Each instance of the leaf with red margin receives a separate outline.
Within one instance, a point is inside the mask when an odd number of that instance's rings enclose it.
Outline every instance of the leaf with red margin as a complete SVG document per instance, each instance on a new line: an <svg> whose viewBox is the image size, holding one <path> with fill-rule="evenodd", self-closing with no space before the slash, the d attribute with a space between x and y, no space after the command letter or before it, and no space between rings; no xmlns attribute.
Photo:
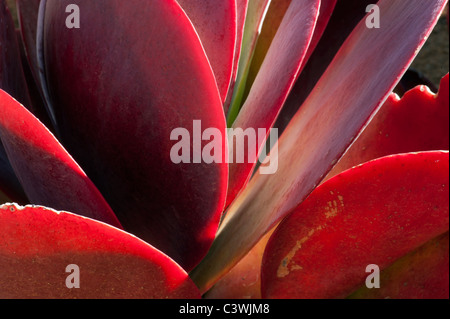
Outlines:
<svg viewBox="0 0 450 319"><path fill-rule="evenodd" d="M19 18L20 30L19 29L20 36L21 48L23 52L23 57L22 59L31 99L35 110L33 114L41 120L49 129L53 131L57 130L57 124L55 123L49 106L46 105L47 101L43 87L46 87L41 82L37 48L38 20L39 8L41 0L17 0L17 9Z"/></svg>
<svg viewBox="0 0 450 319"><path fill-rule="evenodd" d="M408 2L381 0L379 5L383 19L384 28L369 30L363 20L349 37L313 91L292 120L278 142L278 147L271 152L270 157L278 160L278 169L274 175L264 175L258 170L248 185L229 207L212 246L200 265L190 274L202 291L208 289L240 260L258 241L267 232L308 196L326 175L359 133L375 111L379 109L408 67L434 27L446 3L445 0L424 1L414 0ZM404 35L399 39L398 34Z"/></svg>
<svg viewBox="0 0 450 319"><path fill-rule="evenodd" d="M230 128L240 110L243 95L252 57L259 33L259 29L261 25L267 8L269 4L269 0L253 0L248 2L247 11L245 20L244 29L239 60L235 82L232 93L231 100L227 116L227 123Z"/></svg>
<svg viewBox="0 0 450 319"><path fill-rule="evenodd" d="M48 128L53 131L55 130L52 123L47 111L44 101L42 97L43 96L38 86L32 73L21 37L21 34L19 30L16 32L20 48L22 64L25 78L26 81L34 115Z"/></svg>
<svg viewBox="0 0 450 319"><path fill-rule="evenodd" d="M394 297L398 299L449 299L449 231L443 235L431 240L421 247L401 258L388 268L381 272L380 277L380 288L376 289L368 289L365 285L357 291L348 297L352 299L389 299Z"/></svg>
<svg viewBox="0 0 450 319"><path fill-rule="evenodd" d="M292 0L272 0L270 5L260 34L258 38L248 76L244 98L248 96L250 89L253 84L271 44L286 12ZM321 0L319 15L312 39L306 55L302 63L301 71L314 51L325 30L327 25L334 10L337 0Z"/></svg>
<svg viewBox="0 0 450 319"><path fill-rule="evenodd" d="M45 15L46 64L49 86L64 144L93 181L111 206L126 230L145 240L174 259L186 270L192 269L203 257L213 241L223 209L228 179L228 168L225 160L227 149L225 117L214 76L198 36L189 19L176 1L110 0L106 3L88 0L48 0ZM220 163L193 163L193 158L201 157L203 148L211 141L202 140L202 129L214 129L214 144L221 146L213 150ZM81 30L62 27L66 20L65 7L68 3L78 5L81 12ZM178 143L187 144L191 162L176 164L171 159L172 148L176 149ZM201 128L194 130L193 120L200 120ZM180 131L189 135L187 142L178 135ZM135 30L145 31L145 37Z"/></svg>
<svg viewBox="0 0 450 319"><path fill-rule="evenodd" d="M249 128L259 132L259 129L265 129L267 133L273 125L293 84L297 77L312 38L319 12L320 1L299 0L291 3L287 11L252 87L250 93L233 125L233 130L241 129L245 131ZM226 207L230 204L242 188L248 181L255 166L258 154L265 140L259 137L253 141L246 140L244 150L256 149L254 153L257 157L245 159L244 163L239 163L234 159L233 154L238 152L238 140L243 137L230 134L229 139L230 148L229 183Z"/></svg>
<svg viewBox="0 0 450 319"><path fill-rule="evenodd" d="M375 3L373 0L341 0L337 2L326 28L315 49L301 73L290 93L278 117L274 127L278 129L280 134L282 133L292 118L306 99L320 78L332 61L341 46L353 30L365 15L367 5Z"/></svg>
<svg viewBox="0 0 450 319"><path fill-rule="evenodd" d="M417 87L409 91L400 99L396 95L392 94L354 143L329 174L328 178L333 176L349 168L376 158L399 153L438 150L449 150L449 73L442 79L439 92L436 96L424 86Z"/></svg>
<svg viewBox="0 0 450 319"><path fill-rule="evenodd" d="M425 152L394 155L369 162L338 175L320 186L279 225L269 241L263 258L261 283L263 298L343 298L348 296L363 284L367 276L366 267L373 264L384 270L395 261L449 230L449 152Z"/></svg>
<svg viewBox="0 0 450 319"><path fill-rule="evenodd" d="M76 211L83 215L109 223L114 226L120 227L120 223L102 196L78 165L42 123L20 104L4 91L0 90L0 137L12 166L28 198L33 204L44 205L60 210Z"/></svg>
<svg viewBox="0 0 450 319"><path fill-rule="evenodd" d="M289 7L292 0L272 0L270 3L259 34L255 47L250 67L244 94L244 98L248 96L249 91L256 77L273 40L277 32L285 14Z"/></svg>
<svg viewBox="0 0 450 319"><path fill-rule="evenodd" d="M236 38L235 51L232 76L230 85L224 105L224 113L227 115L232 98L238 71L238 67L241 54L242 44L243 39L245 22L247 14L248 4L248 0L236 0L237 14L237 31Z"/></svg>
<svg viewBox="0 0 450 319"><path fill-rule="evenodd" d="M28 107L32 111L33 111L22 66L21 56L13 20L6 4L6 0L1 0L0 3L0 88L6 91L19 101Z"/></svg>
<svg viewBox="0 0 450 319"><path fill-rule="evenodd" d="M319 16L310 47L309 47L301 69L303 70L304 67L315 50L327 27L336 6L338 0L321 0L321 3Z"/></svg>
<svg viewBox="0 0 450 319"><path fill-rule="evenodd" d="M7 201L11 202L13 201L22 204L28 204L29 202L24 192L20 183L15 174L2 144L0 139L0 203L3 203Z"/></svg>
<svg viewBox="0 0 450 319"><path fill-rule="evenodd" d="M125 232L106 224L67 212L58 212L44 207L32 206L21 207L8 204L0 206L0 287L0 298L18 298L22 299L35 298L93 298L97 299L104 298L110 299L123 298L153 298L157 299L176 298L200 298L199 292L184 270L167 256L141 240ZM77 265L79 270L80 285L78 289L68 289L66 282L71 271L66 270L67 265Z"/></svg>
<svg viewBox="0 0 450 319"><path fill-rule="evenodd" d="M328 176L331 177L344 170L343 167L349 167L386 155L416 151L448 150L448 132L449 128L448 115L449 110L448 103L448 74L442 79L441 89L438 95L433 95L424 87L417 88L407 94L404 99L400 100L392 94L365 130ZM266 234L250 252L228 273L210 289L205 297L210 298L243 298L247 296L258 299L259 277L258 270L261 264L263 252L268 239ZM366 143L363 146L359 140L363 139ZM371 153L369 158L365 152ZM389 152L385 152L388 145ZM366 291L367 295L372 295Z"/></svg>
<svg viewBox="0 0 450 319"><path fill-rule="evenodd" d="M192 22L200 38L215 75L216 80L223 103L227 95L231 80L235 53L237 28L237 15L236 0L177 0Z"/></svg>

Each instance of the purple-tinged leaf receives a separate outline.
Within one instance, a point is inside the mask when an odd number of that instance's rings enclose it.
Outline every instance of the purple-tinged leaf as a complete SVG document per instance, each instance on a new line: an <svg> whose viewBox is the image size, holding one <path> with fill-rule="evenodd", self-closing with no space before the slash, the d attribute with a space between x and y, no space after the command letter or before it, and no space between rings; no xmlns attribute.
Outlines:
<svg viewBox="0 0 450 319"><path fill-rule="evenodd" d="M278 117L274 127L278 129L280 134L282 133L299 108L309 95L316 84L335 56L341 46L356 26L366 14L366 8L368 4L372 4L376 1L370 0L338 0L326 28L315 49L312 53L290 93Z"/></svg>
<svg viewBox="0 0 450 319"><path fill-rule="evenodd" d="M39 8L41 0L17 0L17 8L19 19L22 50L26 56L22 58L24 67L24 70L30 93L30 97L35 109L34 115L38 117L49 129L56 130L58 125L53 121L51 112L47 104L45 88L46 90L46 85L42 84L41 73L39 68L37 47L38 21Z"/></svg>
<svg viewBox="0 0 450 319"><path fill-rule="evenodd" d="M20 29L23 42L29 63L33 76L36 82L40 84L37 57L36 43L37 37L37 33L38 17L40 0L16 0L19 19Z"/></svg>
<svg viewBox="0 0 450 319"><path fill-rule="evenodd" d="M120 227L120 224L109 206L96 188L77 164L42 123L20 104L4 91L0 90L0 137L12 166L30 202L39 205L44 205L60 210L77 211L79 214L106 222L114 226Z"/></svg>
<svg viewBox="0 0 450 319"><path fill-rule="evenodd" d="M355 29L343 45L333 61L303 105L290 123L278 142L278 151L270 154L278 158L278 171L272 175L264 175L258 171L247 186L230 206L220 228L213 244L207 255L191 275L202 291L207 289L237 263L258 241L267 232L308 196L326 175L356 137L375 111L383 104L426 40L437 21L446 3L445 0L422 1L414 0L408 2L383 0L378 2L383 20L383 26L379 29L368 29L364 20Z"/></svg>
<svg viewBox="0 0 450 319"><path fill-rule="evenodd" d="M254 130L265 129L267 133L274 123L292 86L296 79L311 40L319 13L320 1L298 0L291 3L286 13L253 85L249 95L233 125L233 130L240 129L245 131L249 128ZM230 153L229 176L229 184L226 207L230 204L251 176L252 171L256 164L256 158L247 158L244 163L237 163ZM254 149L257 157L265 139L258 138L251 142L247 140L243 149L247 150ZM229 138L230 150L238 152L236 139L231 136Z"/></svg>
<svg viewBox="0 0 450 319"><path fill-rule="evenodd" d="M428 242L424 245L412 252L396 261L393 265L382 271L380 275L380 288L374 289L369 289L365 285L347 298L352 299L390 299L394 298L399 299L449 299L449 232L448 232Z"/></svg>
<svg viewBox="0 0 450 319"><path fill-rule="evenodd" d="M301 70L302 70L315 50L327 27L331 17L334 11L336 4L338 0L321 0L321 4L320 9L319 16L312 40L305 58Z"/></svg>
<svg viewBox="0 0 450 319"><path fill-rule="evenodd" d="M230 128L240 110L240 109L246 82L254 51L262 22L267 8L269 4L269 0L253 0L248 2L247 12L245 22L240 55L236 78L227 118L228 125Z"/></svg>
<svg viewBox="0 0 450 319"><path fill-rule="evenodd" d="M214 154L225 159L227 150L226 129L222 103L211 67L197 34L189 19L176 1L109 0L105 2L86 0L48 0L45 15L45 48L47 77L50 91L64 144L94 182L115 212L125 229L165 252L187 270L192 269L206 253L215 235L225 201L228 169L224 159L218 163L194 163L202 154L202 149L210 141L202 140L202 129L213 129L222 136L213 139L218 146ZM65 9L68 4L78 4L81 13L81 29L64 28L66 18ZM171 158L171 150L177 143L187 143L189 161L176 164ZM186 139L175 136L178 141L171 140L171 135L181 131L190 136ZM199 130L194 130L194 120L201 121Z"/></svg>
<svg viewBox="0 0 450 319"><path fill-rule="evenodd" d="M0 88L6 91L32 111L33 111L23 70L20 50L16 34L15 26L5 0L0 0Z"/></svg>
<svg viewBox="0 0 450 319"><path fill-rule="evenodd" d="M250 89L260 69L266 55L284 17L292 1L293 0L272 0L268 8L265 19L264 19L260 34L257 40L254 51L250 67L244 94L244 97L247 97Z"/></svg>
<svg viewBox="0 0 450 319"><path fill-rule="evenodd" d="M232 76L230 85L224 105L224 111L227 115L232 98L238 71L238 67L241 54L244 31L245 22L247 14L248 4L249 0L236 0L237 14L237 31L236 38L235 51Z"/></svg>
<svg viewBox="0 0 450 319"><path fill-rule="evenodd" d="M244 97L246 99L268 51L277 31L292 0L272 0L270 5L260 34L258 38L251 64L245 90ZM334 10L337 0L321 0L319 15L312 40L302 64L301 71L318 44Z"/></svg>
<svg viewBox="0 0 450 319"><path fill-rule="evenodd" d="M94 298L117 299L153 298L162 299L172 298L183 299L196 299L200 297L199 292L184 270L171 259L153 247L132 235L106 224L67 212L58 212L41 206L28 206L24 207L9 204L0 206L0 287L0 298L22 298L90 299Z"/></svg>
<svg viewBox="0 0 450 319"><path fill-rule="evenodd" d="M237 15L236 0L177 0L192 22L200 38L214 73L221 98L224 102L228 91L232 76L236 44L237 24Z"/></svg>

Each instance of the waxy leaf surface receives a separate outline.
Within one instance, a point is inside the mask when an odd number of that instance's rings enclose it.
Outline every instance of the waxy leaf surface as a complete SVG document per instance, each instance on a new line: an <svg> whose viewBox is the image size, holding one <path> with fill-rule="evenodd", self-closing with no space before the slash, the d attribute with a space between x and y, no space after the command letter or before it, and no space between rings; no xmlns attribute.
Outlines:
<svg viewBox="0 0 450 319"><path fill-rule="evenodd" d="M336 163L374 113L382 105L406 70L432 30L445 6L446 0L437 0L424 2L419 0L405 2L381 0L378 4L383 18L384 27L379 29L368 29L363 20L348 38L308 98L290 123L278 142L278 151L270 153L278 158L279 163L277 173L268 176L257 171L248 185L230 205L213 244L207 255L191 275L201 290L209 288L241 259L258 241L267 232L310 194Z"/></svg>
<svg viewBox="0 0 450 319"><path fill-rule="evenodd" d="M281 23L292 0L272 0L265 18L261 33L258 38L251 64L247 81L244 96L246 98L251 88L258 73ZM319 15L312 39L305 57L302 63L301 71L312 53L313 53L327 26L336 4L337 0L320 0L320 10Z"/></svg>
<svg viewBox="0 0 450 319"><path fill-rule="evenodd" d="M42 123L20 104L4 91L0 90L0 137L12 166L30 202L37 205L44 205L59 210L76 211L82 215L103 221L115 226L120 227L119 221L98 190L78 165L51 133Z"/></svg>
<svg viewBox="0 0 450 319"><path fill-rule="evenodd" d="M232 125L240 109L246 82L254 50L259 34L259 29L261 25L267 8L269 4L269 0L249 0L248 3L245 21L240 54L239 59L236 78L227 115L227 121L229 128ZM245 2L243 2L237 6L245 6Z"/></svg>
<svg viewBox="0 0 450 319"><path fill-rule="evenodd" d="M368 4L374 4L373 0L342 0L336 2L334 9L327 25L314 50L315 51L308 50L308 54L312 53L292 89L278 117L274 127L278 129L280 134L282 133L292 118L311 92L322 75L328 67L344 42L358 24L366 14L366 8ZM313 41L318 39L315 34ZM319 24L321 19L319 16Z"/></svg>
<svg viewBox="0 0 450 319"><path fill-rule="evenodd" d="M236 0L177 0L192 22L198 34L203 45L212 68L214 72L217 84L222 100L224 102L228 91L232 76L236 45L237 25L237 17Z"/></svg>
<svg viewBox="0 0 450 319"><path fill-rule="evenodd" d="M397 96L392 94L354 143L329 174L328 178L351 167L379 157L400 153L437 150L449 150L449 74L442 79L438 94L433 94L424 86L417 87L407 92L401 99Z"/></svg>
<svg viewBox="0 0 450 319"><path fill-rule="evenodd" d="M278 226L267 245L263 260L261 285L263 298L343 298L348 296L364 284L367 277L366 269L367 265L377 265L381 270L389 267L393 262L438 236L448 231L449 223L449 159L448 152L426 152L395 155L372 161L346 171L321 185Z"/></svg>
<svg viewBox="0 0 450 319"><path fill-rule="evenodd" d="M291 3L268 52L250 93L233 125L232 129L253 130L265 129L267 133L273 125L276 118L292 86L296 79L311 40L319 13L320 1L299 0ZM229 186L227 198L227 207L247 182L256 163L257 158L248 156L244 163L238 163L233 154L239 152L237 139L242 137L229 136L230 145ZM265 136L260 136L254 141L248 140L243 150L253 150L256 157L265 141Z"/></svg>
<svg viewBox="0 0 450 319"><path fill-rule="evenodd" d="M213 73L199 38L188 17L176 1L128 1L110 0L106 3L87 0L67 1L48 0L45 13L45 60L49 89L64 144L100 190L117 215L125 229L150 243L170 256L186 270L192 269L203 257L214 238L225 201L228 169L224 160L227 148L225 122L222 104ZM214 154L224 156L219 163L193 163L194 159L202 156L202 149L210 141L202 137L203 130L210 128L221 134L214 141L221 144ZM72 3L80 6L82 29L69 29L64 27L66 18L65 7ZM179 143L184 143L183 154L189 153L190 161L177 164L171 157L171 149ZM194 132L194 120L200 120L201 128ZM179 131L189 135L185 140L180 138Z"/></svg>
<svg viewBox="0 0 450 319"><path fill-rule="evenodd" d="M192 299L200 297L199 292L184 270L170 258L138 238L111 226L94 220L66 212L58 212L41 206L30 206L22 207L11 204L0 205L0 287L0 298L40 298L77 298L105 298L109 299L126 298L156 298L160 299L173 298L181 299L186 298ZM79 281L78 289L71 286Z"/></svg>
<svg viewBox="0 0 450 319"><path fill-rule="evenodd" d="M365 285L348 298L371 299L388 299L394 297L398 299L449 299L449 232L436 238L428 242L414 251L401 258L382 272L380 278L380 288L376 289L368 289Z"/></svg>

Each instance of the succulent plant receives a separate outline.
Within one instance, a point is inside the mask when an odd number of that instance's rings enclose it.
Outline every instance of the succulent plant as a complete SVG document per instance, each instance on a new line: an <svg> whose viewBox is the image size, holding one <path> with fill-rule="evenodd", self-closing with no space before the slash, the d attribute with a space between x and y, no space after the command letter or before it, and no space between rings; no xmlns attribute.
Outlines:
<svg viewBox="0 0 450 319"><path fill-rule="evenodd" d="M435 26L448 1L444 0L381 0L377 2L356 0L107 0L17 0L19 27L17 31L6 0L0 0L0 201L0 294L4 298L449 298L448 270L449 184L449 114L448 75L443 75L439 92L432 92L424 85L410 86L401 97L393 92ZM372 288L368 283L370 265L381 271L380 287ZM244 160L237 159L239 150L245 150Z"/></svg>

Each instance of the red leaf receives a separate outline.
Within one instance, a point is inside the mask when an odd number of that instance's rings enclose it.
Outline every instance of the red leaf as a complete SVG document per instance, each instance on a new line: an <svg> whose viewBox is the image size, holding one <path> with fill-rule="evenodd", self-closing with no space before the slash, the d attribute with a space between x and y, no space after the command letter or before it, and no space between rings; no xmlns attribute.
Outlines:
<svg viewBox="0 0 450 319"><path fill-rule="evenodd" d="M341 298L349 295L365 282L367 276L366 267L372 264L378 265L380 269L385 269L395 261L430 240L448 231L449 224L449 152L427 152L392 156L369 162L345 172L321 185L288 217L279 225L269 241L263 258L262 275L262 297L267 298Z"/></svg>
<svg viewBox="0 0 450 319"><path fill-rule="evenodd" d="M170 152L176 142L170 140L173 129L184 129L189 133L190 157L202 155L190 140L202 138L194 136L193 121L200 120L202 129L215 128L220 132L221 154L226 155L226 129L222 104L213 73L197 34L187 16L175 1L110 0L106 3L87 0L48 0L45 14L46 64L51 95L64 143L100 190L119 218L125 229L150 243L173 258L186 270L192 269L206 253L215 235L226 196L227 176L227 165L223 159L221 163L172 163ZM81 13L81 29L64 28L66 18L65 7L69 4L78 4ZM114 21L114 32L111 32L111 21ZM208 144L203 139L201 147Z"/></svg>
<svg viewBox="0 0 450 319"><path fill-rule="evenodd" d="M78 165L65 150L45 126L27 110L4 91L0 90L0 137L12 166L30 201L34 204L44 205L61 210L76 211L83 215L106 222L112 225L120 227L118 220L99 192Z"/></svg>
<svg viewBox="0 0 450 319"><path fill-rule="evenodd" d="M403 299L407 298L412 299L449 299L449 232L444 234L426 243L426 244L398 260L391 266L381 272L380 281L380 288L376 289L368 289L365 285L348 298L369 299L385 299L392 298Z"/></svg>
<svg viewBox="0 0 450 319"><path fill-rule="evenodd" d="M228 92L232 75L236 44L237 26L237 15L236 0L177 0L192 22L200 38L215 75L216 80L222 101L224 101Z"/></svg>
<svg viewBox="0 0 450 319"><path fill-rule="evenodd" d="M246 85L246 90L244 94L245 98L247 97L250 89L261 67L261 66L285 14L292 0L272 0L269 7L260 35L259 35L251 65L248 78ZM314 34L300 70L302 70L304 66L315 49L325 29L334 10L337 0L322 0L320 4L320 11L316 26L314 30Z"/></svg>
<svg viewBox="0 0 450 319"><path fill-rule="evenodd" d="M245 6L246 14L242 39L241 48L237 69L237 73L232 91L225 103L224 109L228 110L227 116L227 120L230 127L234 121L239 111L249 70L252 57L259 33L259 29L261 25L270 0L257 0L247 1L243 0L243 2L237 6ZM238 10L243 10L242 7Z"/></svg>
<svg viewBox="0 0 450 319"><path fill-rule="evenodd" d="M272 0L269 5L267 12L262 25L261 30L256 43L250 67L247 81L244 96L244 100L248 95L249 91L260 69L265 57L285 15L292 1L293 0Z"/></svg>
<svg viewBox="0 0 450 319"><path fill-rule="evenodd" d="M442 79L439 94L432 94L426 87L421 86L407 92L402 99L392 94L365 129L338 163L327 176L331 177L351 167L373 159L393 154L422 151L441 150L449 150L449 74Z"/></svg>
<svg viewBox="0 0 450 319"><path fill-rule="evenodd" d="M233 65L233 69L230 86L228 92L226 99L224 103L224 111L227 115L232 98L238 72L238 67L241 53L244 31L245 22L247 14L248 4L248 0L236 0L237 14L237 29L235 49L234 60Z"/></svg>
<svg viewBox="0 0 450 319"><path fill-rule="evenodd" d="M332 168L374 113L384 102L414 58L435 25L445 5L446 0L436 0L430 1L412 0L408 2L381 0L379 5L383 19L383 27L379 29L368 29L363 20L349 37L323 76L282 135L278 143L278 150L274 150L270 156L278 159L278 171L272 175L265 175L258 171L247 186L229 207L213 244L207 255L191 275L201 290L208 288L236 264L258 241L267 232L308 196ZM398 34L404 35L399 39Z"/></svg>
<svg viewBox="0 0 450 319"><path fill-rule="evenodd" d="M321 0L319 16L312 40L307 53L303 62L301 69L302 70L311 56L314 52L318 44L324 33L336 6L337 0Z"/></svg>
<svg viewBox="0 0 450 319"><path fill-rule="evenodd" d="M274 127L278 128L280 134L282 133L292 118L306 99L320 78L332 61L341 46L366 13L366 8L368 4L373 4L374 0L342 0L337 2L329 21L324 32L298 78L291 91L278 117Z"/></svg>
<svg viewBox="0 0 450 319"><path fill-rule="evenodd" d="M291 3L267 54L253 85L249 95L233 125L233 129L241 129L245 131L249 128L257 130L262 128L268 131L272 126L297 76L310 43L318 17L320 1L306 1L298 0ZM230 154L229 177L229 184L226 207L228 206L247 182L258 158L249 158L243 163L238 163ZM258 138L252 143L247 141L245 150L256 149L256 156L265 140ZM230 148L238 153L237 141L230 137ZM236 139L243 137L239 135Z"/></svg>
<svg viewBox="0 0 450 319"><path fill-rule="evenodd" d="M59 212L42 207L33 206L21 207L14 205L1 205L0 210L0 289L0 298L114 298L200 298L199 292L182 268L165 255L146 243L131 235L106 224L66 212ZM77 265L79 270L79 288L67 288L66 281L74 270L66 270L67 265Z"/></svg>

